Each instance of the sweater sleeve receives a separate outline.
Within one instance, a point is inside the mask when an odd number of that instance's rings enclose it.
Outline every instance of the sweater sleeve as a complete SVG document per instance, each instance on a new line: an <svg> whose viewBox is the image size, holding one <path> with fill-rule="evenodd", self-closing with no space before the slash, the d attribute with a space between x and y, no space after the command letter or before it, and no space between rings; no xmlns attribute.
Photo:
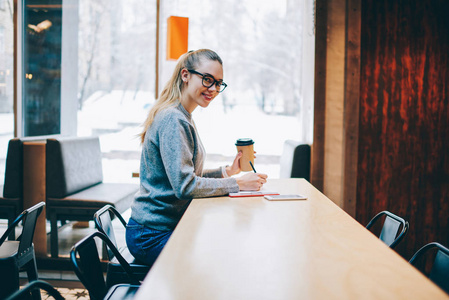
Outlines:
<svg viewBox="0 0 449 300"><path fill-rule="evenodd" d="M196 175L194 166L195 144L198 141L193 126L184 120L171 116L160 130L159 135L159 144L161 156L166 173L170 183L177 198L182 199L189 199L225 195L231 192L237 192L239 188L234 178L205 178Z"/></svg>
<svg viewBox="0 0 449 300"><path fill-rule="evenodd" d="M203 172L202 177L215 178L225 178L223 171L223 167L219 167L219 168L203 170Z"/></svg>

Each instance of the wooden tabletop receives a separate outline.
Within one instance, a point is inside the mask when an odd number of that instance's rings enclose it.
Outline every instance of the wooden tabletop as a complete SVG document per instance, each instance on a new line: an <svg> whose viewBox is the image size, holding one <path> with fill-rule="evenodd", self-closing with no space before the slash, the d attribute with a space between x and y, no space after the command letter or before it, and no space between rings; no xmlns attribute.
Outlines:
<svg viewBox="0 0 449 300"><path fill-rule="evenodd" d="M298 193L308 196L308 200L292 201L268 201L261 197L239 198L220 197L193 200L163 251L144 281L136 296L136 300L159 299L367 299L449 299L447 295L406 261L306 181L302 179L271 179L264 187L268 190L274 190L283 194Z"/></svg>

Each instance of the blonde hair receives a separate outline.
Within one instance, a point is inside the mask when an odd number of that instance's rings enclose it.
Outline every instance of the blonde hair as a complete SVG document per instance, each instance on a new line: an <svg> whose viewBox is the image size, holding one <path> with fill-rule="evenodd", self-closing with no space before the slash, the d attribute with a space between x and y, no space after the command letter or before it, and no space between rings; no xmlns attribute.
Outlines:
<svg viewBox="0 0 449 300"><path fill-rule="evenodd" d="M188 70L195 70L200 63L200 59L205 59L217 61L222 65L223 63L220 57L214 51L207 49L202 49L194 51L190 51L182 55L179 60L170 79L165 86L156 102L151 109L144 123L142 124L143 130L139 135L141 139L141 143L143 144L147 130L151 125L159 112L170 107L178 105L179 103L184 82L181 77L181 71L185 68Z"/></svg>

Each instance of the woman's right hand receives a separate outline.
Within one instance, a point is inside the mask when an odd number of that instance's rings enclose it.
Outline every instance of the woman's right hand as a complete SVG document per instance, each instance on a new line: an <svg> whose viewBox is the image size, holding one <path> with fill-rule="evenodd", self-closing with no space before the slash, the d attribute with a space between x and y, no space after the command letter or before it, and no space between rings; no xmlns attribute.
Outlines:
<svg viewBox="0 0 449 300"><path fill-rule="evenodd" d="M260 189L263 185L263 184L267 182L267 176L266 174L250 172L240 177L236 178L237 183L239 186L240 191L251 190L260 190Z"/></svg>

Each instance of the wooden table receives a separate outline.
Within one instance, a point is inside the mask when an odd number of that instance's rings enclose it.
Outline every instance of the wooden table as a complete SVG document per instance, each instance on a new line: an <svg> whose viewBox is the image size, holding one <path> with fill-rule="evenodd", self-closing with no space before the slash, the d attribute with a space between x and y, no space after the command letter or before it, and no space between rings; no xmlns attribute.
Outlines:
<svg viewBox="0 0 449 300"><path fill-rule="evenodd" d="M271 179L264 187L268 190L275 190L283 194L300 192L309 198L304 201L283 201L269 202L261 197L239 198L220 197L205 199L196 199L192 202L157 261L147 276L136 296L136 300L159 299L359 299L449 299L447 295L406 261L306 181L302 179Z"/></svg>

